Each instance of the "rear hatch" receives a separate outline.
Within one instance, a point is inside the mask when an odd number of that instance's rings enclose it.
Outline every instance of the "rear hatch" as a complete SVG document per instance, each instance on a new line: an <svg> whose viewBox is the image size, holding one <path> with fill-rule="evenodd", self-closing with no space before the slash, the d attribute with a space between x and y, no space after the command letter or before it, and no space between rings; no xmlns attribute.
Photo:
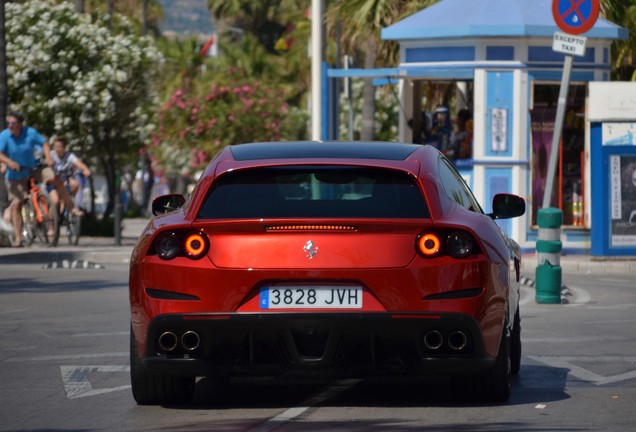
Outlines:
<svg viewBox="0 0 636 432"><path fill-rule="evenodd" d="M211 187L199 210L194 226L202 228L210 237L209 257L214 265L221 268L288 269L376 268L401 267L408 265L416 254L414 244L416 237L426 225L431 223L429 209L425 201L416 178L412 173L397 169L351 165L314 164L260 167L233 170L220 175Z"/></svg>
<svg viewBox="0 0 636 432"><path fill-rule="evenodd" d="M273 220L269 221L231 221L198 223L194 226L202 229L208 234L210 241L209 258L214 266L220 268L247 269L334 269L393 268L406 267L416 256L415 242L418 234L430 223L416 220L386 221L353 220L343 221L287 221Z"/></svg>

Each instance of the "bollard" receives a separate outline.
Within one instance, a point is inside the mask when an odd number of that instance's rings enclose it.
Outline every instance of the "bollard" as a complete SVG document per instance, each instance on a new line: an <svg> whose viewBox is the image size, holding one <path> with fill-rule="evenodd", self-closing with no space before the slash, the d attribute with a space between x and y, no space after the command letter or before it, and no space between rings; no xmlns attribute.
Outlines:
<svg viewBox="0 0 636 432"><path fill-rule="evenodd" d="M562 243L560 239L563 216L562 210L554 208L538 209L538 220L539 230L538 239L536 243L536 249L538 256L538 264L536 270L536 303L553 304L561 303L561 294L562 270L560 264L560 254L562 247Z"/></svg>

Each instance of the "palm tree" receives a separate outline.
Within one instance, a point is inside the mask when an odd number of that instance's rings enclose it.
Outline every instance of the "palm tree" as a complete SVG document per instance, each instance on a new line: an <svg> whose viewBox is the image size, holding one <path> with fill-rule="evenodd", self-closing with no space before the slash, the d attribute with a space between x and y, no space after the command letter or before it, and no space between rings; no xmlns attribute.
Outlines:
<svg viewBox="0 0 636 432"><path fill-rule="evenodd" d="M327 8L327 22L331 28L335 28L338 23L342 24L342 38L344 49L355 58L364 58L363 62L357 61L358 65L362 65L367 69L388 65L395 61L398 46L394 43L381 42L380 33L382 29L411 14L437 2L439 0L416 0L410 1L382 0L334 0ZM370 140L374 139L375 111L375 91L371 78L364 79L361 140Z"/></svg>
<svg viewBox="0 0 636 432"><path fill-rule="evenodd" d="M636 49L636 2L633 0L601 0L600 4L601 8L601 14L608 20L625 28L629 31L628 39L614 42L612 52L612 69L613 79L620 80L629 80L636 81L636 69L633 63L634 61Z"/></svg>
<svg viewBox="0 0 636 432"><path fill-rule="evenodd" d="M166 57L168 62L166 66L166 82L164 87L168 94L178 88L187 93L191 91L193 82L200 73L205 58L200 54L200 44L196 37L190 37L183 39L176 39L162 38L157 40L158 46Z"/></svg>

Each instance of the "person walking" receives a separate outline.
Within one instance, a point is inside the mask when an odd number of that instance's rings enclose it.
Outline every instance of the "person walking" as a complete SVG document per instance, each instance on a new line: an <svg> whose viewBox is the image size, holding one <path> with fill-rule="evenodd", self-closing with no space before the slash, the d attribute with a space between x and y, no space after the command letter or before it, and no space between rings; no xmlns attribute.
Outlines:
<svg viewBox="0 0 636 432"><path fill-rule="evenodd" d="M51 150L47 140L34 128L23 124L25 119L22 114L17 112L12 112L7 117L7 128L0 133L0 162L7 165L5 177L9 200L9 213L14 232L13 246L18 247L23 246L22 229L22 218L21 213L23 202L29 189L28 179L32 171L37 182L49 184L55 186L59 193L60 197L74 215L82 216L83 212L76 208L62 181L58 178L50 166L54 164L51 155ZM48 167L39 168L34 154L38 147L41 147Z"/></svg>

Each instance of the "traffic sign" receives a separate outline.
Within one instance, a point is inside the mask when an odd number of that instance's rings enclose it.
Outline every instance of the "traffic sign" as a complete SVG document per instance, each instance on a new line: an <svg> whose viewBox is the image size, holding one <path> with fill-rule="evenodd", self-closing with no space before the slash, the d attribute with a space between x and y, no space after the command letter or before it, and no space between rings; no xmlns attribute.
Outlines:
<svg viewBox="0 0 636 432"><path fill-rule="evenodd" d="M555 32L553 42L553 50L565 54L579 56L585 56L585 47L587 38L583 36L572 35L559 32Z"/></svg>
<svg viewBox="0 0 636 432"><path fill-rule="evenodd" d="M552 5L552 11L554 19L558 27L564 32L570 34L578 35L586 32L594 26L599 14L599 0L553 0Z"/></svg>

